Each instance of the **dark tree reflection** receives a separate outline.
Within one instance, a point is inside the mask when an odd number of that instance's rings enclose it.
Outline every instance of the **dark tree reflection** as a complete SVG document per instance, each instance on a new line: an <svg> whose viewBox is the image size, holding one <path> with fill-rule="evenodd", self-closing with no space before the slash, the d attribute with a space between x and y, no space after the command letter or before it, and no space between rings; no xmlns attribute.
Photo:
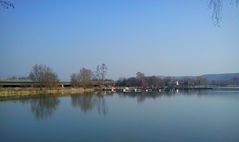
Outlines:
<svg viewBox="0 0 239 142"><path fill-rule="evenodd" d="M159 99L161 97L171 97L176 95L178 93L176 92L168 92L158 93L154 92L156 93L119 93L117 94L121 97L124 97L135 98L138 104L141 104L145 102L145 101L150 99L153 100Z"/></svg>
<svg viewBox="0 0 239 142"><path fill-rule="evenodd" d="M36 99L32 99L30 102L31 106L31 110L34 115L37 119L42 119L49 118L57 108L57 107L59 104L59 100L58 98L54 96L49 96L51 97L47 96L49 97L41 97Z"/></svg>
<svg viewBox="0 0 239 142"><path fill-rule="evenodd" d="M40 120L44 119L49 118L53 115L54 112L57 108L60 103L60 102L57 96L37 96L33 98L9 98L1 100L1 101L8 102L20 103L26 105L30 105L30 109L33 115L36 119Z"/></svg>
<svg viewBox="0 0 239 142"><path fill-rule="evenodd" d="M83 95L73 95L71 96L72 104L73 107L79 107L83 112L87 112L92 111L95 107L100 115L101 114L106 115L108 111L107 105L106 105L104 97L101 95L85 94Z"/></svg>
<svg viewBox="0 0 239 142"><path fill-rule="evenodd" d="M196 96L200 97L201 96L209 95L212 90L197 90L193 89L195 90L176 90L168 92L163 92L159 93L153 92L155 93L117 93L120 98L133 98L138 102L136 103L141 104L148 100L157 100L155 99L159 100L162 97L168 97L166 98L175 97L177 95L181 95Z"/></svg>

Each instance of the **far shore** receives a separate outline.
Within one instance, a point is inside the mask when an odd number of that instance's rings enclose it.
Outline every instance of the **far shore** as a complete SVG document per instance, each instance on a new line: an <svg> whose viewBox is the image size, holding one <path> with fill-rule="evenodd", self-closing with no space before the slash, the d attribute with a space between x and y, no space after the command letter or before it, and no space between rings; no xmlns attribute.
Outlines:
<svg viewBox="0 0 239 142"><path fill-rule="evenodd" d="M92 93L97 91L98 90L100 89L92 87L90 88L74 88L68 87L70 88L0 88L0 98L17 97L27 97L40 95L44 94L45 95L58 95L73 94L77 94Z"/></svg>

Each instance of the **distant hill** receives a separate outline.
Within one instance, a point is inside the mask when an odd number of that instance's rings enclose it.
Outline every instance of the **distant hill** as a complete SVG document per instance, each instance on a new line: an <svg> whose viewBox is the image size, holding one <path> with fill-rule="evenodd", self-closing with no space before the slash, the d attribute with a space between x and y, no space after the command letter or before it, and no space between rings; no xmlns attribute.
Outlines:
<svg viewBox="0 0 239 142"><path fill-rule="evenodd" d="M228 80L232 80L234 78L239 78L239 73L225 73L221 74L209 74L201 75L200 77L206 78L208 81L217 81L222 80L220 81ZM173 78L181 80L182 78L182 80L187 79L195 79L200 76L172 76ZM165 78L167 76L160 76L161 78Z"/></svg>
<svg viewBox="0 0 239 142"><path fill-rule="evenodd" d="M232 80L234 78L239 78L239 73L227 73L223 74L206 74L201 76L203 77L210 81L215 80L215 81L224 80Z"/></svg>

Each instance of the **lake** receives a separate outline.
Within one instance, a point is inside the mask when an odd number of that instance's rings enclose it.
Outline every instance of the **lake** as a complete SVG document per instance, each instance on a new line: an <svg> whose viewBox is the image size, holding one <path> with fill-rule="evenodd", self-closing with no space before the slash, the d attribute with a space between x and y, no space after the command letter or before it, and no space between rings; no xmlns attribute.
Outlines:
<svg viewBox="0 0 239 142"><path fill-rule="evenodd" d="M239 142L239 91L212 91L194 91L169 93L155 94L110 94L100 95L92 94L76 95L54 96L41 96L32 98L4 100L0 101L0 141L5 142L30 141L39 142L84 141L100 141L104 142L109 141L160 141L179 142L183 141L218 142Z"/></svg>

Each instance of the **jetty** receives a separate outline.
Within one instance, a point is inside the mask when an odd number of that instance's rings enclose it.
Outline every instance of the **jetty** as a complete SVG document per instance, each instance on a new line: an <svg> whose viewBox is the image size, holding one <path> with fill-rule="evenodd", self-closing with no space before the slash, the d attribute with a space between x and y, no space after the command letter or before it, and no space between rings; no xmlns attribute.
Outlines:
<svg viewBox="0 0 239 142"><path fill-rule="evenodd" d="M107 87L102 89L102 91L106 92L110 92L127 93L153 93L168 92L172 92L178 90L210 90L214 88L210 87L204 87L206 86L200 87L172 87L166 86L164 87L150 87L152 88L148 87L147 88L139 87Z"/></svg>

